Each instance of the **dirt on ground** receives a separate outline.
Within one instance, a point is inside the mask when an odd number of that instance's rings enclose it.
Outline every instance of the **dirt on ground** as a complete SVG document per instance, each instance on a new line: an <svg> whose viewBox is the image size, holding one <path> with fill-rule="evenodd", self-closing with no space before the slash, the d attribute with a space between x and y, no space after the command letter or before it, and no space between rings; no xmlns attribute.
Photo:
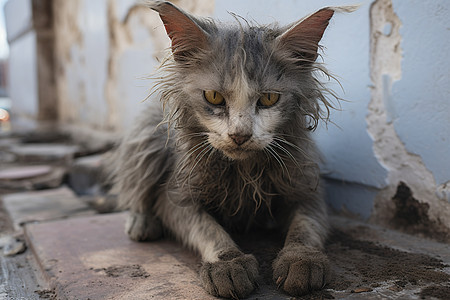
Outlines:
<svg viewBox="0 0 450 300"><path fill-rule="evenodd" d="M395 293L405 290L420 290L419 296L424 299L431 296L440 299L446 299L450 293L450 275L444 272L444 268L449 267L437 258L421 254L404 252L371 242L357 239L346 233L335 229L331 233L326 246L326 251L332 266L333 278L326 289L297 299L335 299L334 292L341 291L352 293L366 293L382 286ZM237 237L238 242L245 252L255 254L260 264L260 270L265 284L272 284L272 263L283 244L276 232L269 233L256 233L250 237Z"/></svg>
<svg viewBox="0 0 450 300"><path fill-rule="evenodd" d="M56 293L54 289L45 289L43 290L36 290L35 293L40 296L38 297L41 299L47 299L56 300L58 299Z"/></svg>
<svg viewBox="0 0 450 300"><path fill-rule="evenodd" d="M136 264L132 264L134 265L116 265L103 269L103 270L109 278L110 277L130 277L134 278L138 277L142 278L146 278L150 276L142 267L143 266Z"/></svg>
<svg viewBox="0 0 450 300"><path fill-rule="evenodd" d="M391 226L396 229L404 232L422 237L428 237L444 243L450 243L450 233L444 229L441 225L429 218L429 211L430 207L428 203L422 202L414 198L412 191L404 182L399 182L396 192L392 199L395 206L395 213L391 223Z"/></svg>
<svg viewBox="0 0 450 300"><path fill-rule="evenodd" d="M380 282L393 281L394 285L392 288L398 291L408 286L421 286L425 283L446 283L450 281L450 276L442 271L446 266L442 261L436 258L421 254L409 253L378 245L372 242L353 239L352 237L343 232L337 230L332 233L326 249L335 273L334 280L329 287L336 290L344 290L362 288L376 288Z"/></svg>

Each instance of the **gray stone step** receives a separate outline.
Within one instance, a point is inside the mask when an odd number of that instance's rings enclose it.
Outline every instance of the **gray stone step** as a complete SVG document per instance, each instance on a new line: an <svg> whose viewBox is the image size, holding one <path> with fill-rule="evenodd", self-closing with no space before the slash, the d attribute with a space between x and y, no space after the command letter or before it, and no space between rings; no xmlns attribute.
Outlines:
<svg viewBox="0 0 450 300"><path fill-rule="evenodd" d="M58 144L32 143L26 144L18 144L10 147L8 151L16 156L17 160L20 162L54 162L59 161L59 162L68 164L71 163L76 152L80 151L80 147L75 145Z"/></svg>
<svg viewBox="0 0 450 300"><path fill-rule="evenodd" d="M95 213L88 205L81 201L75 195L71 190L64 186L56 189L8 194L1 197L5 208L9 215L13 223L15 230L20 230L23 224L31 222L40 222L64 218L79 215L91 215Z"/></svg>

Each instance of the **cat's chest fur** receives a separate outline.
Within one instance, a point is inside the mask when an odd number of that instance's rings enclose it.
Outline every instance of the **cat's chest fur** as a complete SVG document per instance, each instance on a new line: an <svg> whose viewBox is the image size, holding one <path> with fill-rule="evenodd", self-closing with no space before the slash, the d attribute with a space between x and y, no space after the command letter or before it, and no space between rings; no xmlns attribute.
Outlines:
<svg viewBox="0 0 450 300"><path fill-rule="evenodd" d="M231 161L219 153L214 153L205 159L200 160L180 174L182 182L178 187L185 200L199 204L223 225L231 230L246 230L253 226L262 227L271 226L276 223L275 215L279 207L284 201L280 196L274 177L279 177L278 171L273 169L263 152L262 156L244 161Z"/></svg>

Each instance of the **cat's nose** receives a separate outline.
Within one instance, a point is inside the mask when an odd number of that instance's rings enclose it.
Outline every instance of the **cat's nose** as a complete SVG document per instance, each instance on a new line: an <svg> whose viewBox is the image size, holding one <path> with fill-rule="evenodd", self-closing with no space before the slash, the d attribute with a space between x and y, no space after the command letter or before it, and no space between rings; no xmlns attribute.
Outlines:
<svg viewBox="0 0 450 300"><path fill-rule="evenodd" d="M229 137L239 146L243 144L248 141L251 137L251 135L239 134L229 134Z"/></svg>

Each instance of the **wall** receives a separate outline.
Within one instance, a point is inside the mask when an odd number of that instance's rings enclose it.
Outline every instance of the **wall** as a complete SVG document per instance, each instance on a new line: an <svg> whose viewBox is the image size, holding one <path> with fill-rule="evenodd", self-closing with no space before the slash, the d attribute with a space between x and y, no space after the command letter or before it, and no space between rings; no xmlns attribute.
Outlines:
<svg viewBox="0 0 450 300"><path fill-rule="evenodd" d="M55 19L55 33L57 57L58 96L60 101L59 120L64 124L79 128L122 132L129 127L143 106L143 102L148 95L152 82L149 78L158 66L158 60L162 59L169 42L156 13L146 8L137 6L133 0L98 0L94 1L84 0L55 0L55 11L59 11ZM176 1L180 6L200 14L211 13L214 2L204 0L190 1Z"/></svg>
<svg viewBox="0 0 450 300"><path fill-rule="evenodd" d="M5 6L5 18L8 41L10 45L9 70L9 95L12 100L12 114L17 126L28 128L37 126L36 120L42 122L55 119L57 106L54 89L55 85L54 79L53 52L53 39L52 8L50 0L9 0Z"/></svg>
<svg viewBox="0 0 450 300"><path fill-rule="evenodd" d="M450 2L443 0L363 0L359 9L351 14L336 13L323 39L325 66L338 77L343 89L335 82L328 83L344 101L340 101L340 110L332 112L330 124L324 125L314 133L325 160L321 170L326 183L328 201L334 209L350 213L368 221L389 226L408 228L427 234L431 231L440 233L441 238L450 232L450 94L450 85L448 51L450 47L450 32L448 24ZM152 82L148 77L156 67L169 43L156 13L135 6L133 0L53 0L54 29L59 124L68 125L76 132L95 129L104 132L122 132L128 128L142 107ZM174 2L189 11L202 15L210 15L226 21L234 21L228 10L262 24L278 20L283 24L288 24L324 6L348 4L348 1L328 0L249 0L245 1L235 0L182 0ZM33 114L37 101L32 78L28 78L29 89L15 92L31 94L23 105ZM408 211L406 219L401 222L396 222L404 213ZM413 195L396 192L405 190L408 186ZM34 52L32 45L20 50ZM35 43L30 32L28 44ZM9 0L20 3L26 0ZM413 214L419 219L410 219Z"/></svg>
<svg viewBox="0 0 450 300"><path fill-rule="evenodd" d="M450 226L450 80L447 53L450 48L450 33L448 25L450 1L421 1L380 0L362 2L359 10L353 13L335 15L322 41L325 48L324 61L328 69L340 79L344 92L334 82L329 83L342 99L341 111L332 111L331 124L322 127L314 134L326 161L321 170L327 182L327 198L333 208L350 212L373 222L389 225L398 214L398 208L392 200L399 184L403 182L411 188L414 199L426 204L424 213L428 219L426 224L442 228L446 232ZM343 5L344 1L264 1L262 6L260 1L216 0L216 16L231 20L226 11L231 10L244 17L250 16L260 23L272 22L274 19L289 23L324 6Z"/></svg>
<svg viewBox="0 0 450 300"><path fill-rule="evenodd" d="M22 123L27 123L27 126L34 126L34 122L38 115L38 103L37 92L38 88L37 67L37 57L36 34L32 27L32 12L31 1L23 0L18 0L14 1L8 1L5 6L5 18L8 42L10 46L9 66L9 95L13 102L12 111L13 117L20 118Z"/></svg>

